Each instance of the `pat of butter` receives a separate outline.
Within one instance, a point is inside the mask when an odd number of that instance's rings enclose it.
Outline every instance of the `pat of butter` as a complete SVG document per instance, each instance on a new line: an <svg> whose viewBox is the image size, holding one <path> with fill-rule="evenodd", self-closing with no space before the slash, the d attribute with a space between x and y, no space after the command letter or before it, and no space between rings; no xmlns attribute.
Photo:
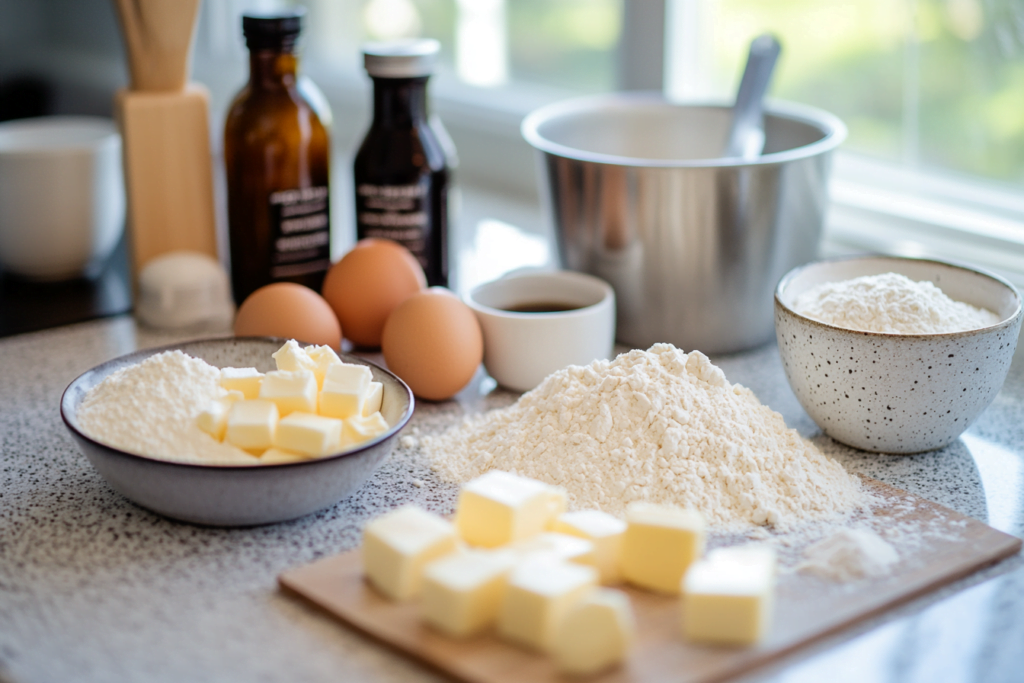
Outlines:
<svg viewBox="0 0 1024 683"><path fill-rule="evenodd" d="M381 410L382 405L383 387L383 383L372 381L370 384L365 397L362 410L362 416L367 417Z"/></svg>
<svg viewBox="0 0 1024 683"><path fill-rule="evenodd" d="M594 544L587 540L566 534L554 532L545 532L513 543L502 548L500 552L506 550L525 560L549 558L588 566L595 567L595 553Z"/></svg>
<svg viewBox="0 0 1024 683"><path fill-rule="evenodd" d="M585 510L564 513L555 520L553 527L554 531L588 540L594 545L594 566L598 569L601 585L613 585L622 582L621 559L622 540L627 526L625 522L609 514L596 510Z"/></svg>
<svg viewBox="0 0 1024 683"><path fill-rule="evenodd" d="M635 619L628 596L620 591L605 588L595 590L575 604L560 624L555 637L552 655L559 670L572 675L593 675L622 662L627 656L635 638Z"/></svg>
<svg viewBox="0 0 1024 683"><path fill-rule="evenodd" d="M310 358L306 350L299 345L295 340L290 340L271 356L275 359L277 370L291 372L307 370L315 373L316 364L314 360Z"/></svg>
<svg viewBox="0 0 1024 683"><path fill-rule="evenodd" d="M304 461L310 458L302 454L284 450L277 448L270 448L263 452L259 457L260 464L278 464Z"/></svg>
<svg viewBox="0 0 1024 683"><path fill-rule="evenodd" d="M343 436L343 446L348 448L372 439L386 432L390 427L379 412L367 417L354 416L344 421Z"/></svg>
<svg viewBox="0 0 1024 683"><path fill-rule="evenodd" d="M364 572L371 584L384 595L393 600L404 600L419 594L424 567L431 561L453 552L457 549L457 535L452 524L439 516L412 505L406 505L373 520L365 528L363 536L363 552Z"/></svg>
<svg viewBox="0 0 1024 683"><path fill-rule="evenodd" d="M498 632L501 637L513 643L542 652L551 652L555 634L562 620L577 602L586 596L597 585L597 571L591 567L548 560L523 562L515 568L509 578L498 621Z"/></svg>
<svg viewBox="0 0 1024 683"><path fill-rule="evenodd" d="M278 424L274 440L275 447L310 456L322 456L341 451L343 421L336 419L298 411L281 418Z"/></svg>
<svg viewBox="0 0 1024 683"><path fill-rule="evenodd" d="M709 553L707 558L692 565L683 579L682 630L686 639L701 642L746 645L756 643L768 633L772 617L776 568L776 555L770 548L762 547L720 548Z"/></svg>
<svg viewBox="0 0 1024 683"><path fill-rule="evenodd" d="M227 416L226 440L233 445L246 450L261 451L272 447L279 416L277 406L272 402L261 400L242 400L233 403Z"/></svg>
<svg viewBox="0 0 1024 683"><path fill-rule="evenodd" d="M541 533L546 530L550 522L565 509L565 494L562 490L534 480L497 470L493 470L465 484L460 492L456 515L456 525L462 538L470 544L486 547L496 547Z"/></svg>
<svg viewBox="0 0 1024 683"><path fill-rule="evenodd" d="M369 367L363 365L347 364L331 365L327 370L319 397L319 414L340 419L347 419L354 416L361 416L363 407L372 379L372 373Z"/></svg>
<svg viewBox="0 0 1024 683"><path fill-rule="evenodd" d="M451 554L428 564L423 573L421 600L421 615L424 621L450 637L461 638L472 636L485 630L496 622L505 592L508 576L516 562L516 557L509 553L480 551L469 551Z"/></svg>
<svg viewBox="0 0 1024 683"><path fill-rule="evenodd" d="M264 377L260 387L259 398L275 403L282 417L296 411L311 413L317 413L317 387L315 377L311 371L305 370L297 371L276 371L268 372Z"/></svg>
<svg viewBox="0 0 1024 683"><path fill-rule="evenodd" d="M313 362L315 366L313 371L318 383L318 389L322 388L328 368L333 365L343 363L331 347L324 345L320 346L307 347L306 352L309 357Z"/></svg>
<svg viewBox="0 0 1024 683"><path fill-rule="evenodd" d="M226 391L225 395L210 402L207 406L197 417L197 424L200 429L219 441L223 441L227 426L227 417L232 404L236 401L244 399L244 395L238 391Z"/></svg>
<svg viewBox="0 0 1024 683"><path fill-rule="evenodd" d="M224 389L231 391L238 391L242 393L245 399L250 400L258 398L261 384L264 375L253 368L238 368L226 367L221 369L220 384Z"/></svg>
<svg viewBox="0 0 1024 683"><path fill-rule="evenodd" d="M676 507L646 503L633 503L628 506L626 516L627 527L622 542L622 569L625 580L640 587L668 594L679 594L680 582L688 567L703 554L705 539L705 522L701 513Z"/></svg>

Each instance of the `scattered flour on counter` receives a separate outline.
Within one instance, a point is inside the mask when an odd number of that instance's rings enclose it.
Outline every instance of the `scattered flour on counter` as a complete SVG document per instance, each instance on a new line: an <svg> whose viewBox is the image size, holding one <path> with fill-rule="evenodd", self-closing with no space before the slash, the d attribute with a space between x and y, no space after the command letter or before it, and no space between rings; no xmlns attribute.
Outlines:
<svg viewBox="0 0 1024 683"><path fill-rule="evenodd" d="M808 547L804 553L805 560L797 569L835 581L844 582L885 575L899 559L899 555L893 546L869 529L841 529L832 535Z"/></svg>
<svg viewBox="0 0 1024 683"><path fill-rule="evenodd" d="M770 524L782 527L808 520L834 517L869 504L859 480L785 424L782 416L760 403L749 389L728 383L723 372L698 350L687 354L668 344L657 344L647 351L634 350L611 361L597 361L585 367L573 366L556 372L510 407L476 416L439 436L420 439L442 479L461 484L491 469L502 469L566 488L572 508L597 508L620 516L631 501L670 503L699 510L718 529Z"/></svg>
<svg viewBox="0 0 1024 683"><path fill-rule="evenodd" d="M97 441L136 454L168 460L231 464L254 464L258 460L241 449L217 441L199 429L195 419L211 400L223 394L219 384L220 369L180 351L168 351L149 357L140 363L114 372L87 393L78 410L78 423L84 433Z"/></svg>
<svg viewBox="0 0 1024 683"><path fill-rule="evenodd" d="M1001 321L994 312L951 299L930 281L917 282L897 273L886 273L837 282L823 283L797 296L792 309L802 315L843 328L873 332L903 334L929 334L957 332L988 327Z"/></svg>

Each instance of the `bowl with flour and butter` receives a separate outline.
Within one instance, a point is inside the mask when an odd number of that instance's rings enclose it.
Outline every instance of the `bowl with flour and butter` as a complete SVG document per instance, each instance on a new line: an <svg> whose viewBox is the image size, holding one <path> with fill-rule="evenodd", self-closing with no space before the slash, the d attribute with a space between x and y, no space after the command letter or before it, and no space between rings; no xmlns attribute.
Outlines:
<svg viewBox="0 0 1024 683"><path fill-rule="evenodd" d="M84 454L113 488L140 506L181 521L218 526L245 526L287 521L330 506L356 491L389 454L396 436L413 414L414 400L410 389L394 374L358 357L335 353L330 347L301 345L291 339L233 338L201 340L140 351L105 362L78 377L67 387L61 401L61 417Z"/></svg>
<svg viewBox="0 0 1024 683"><path fill-rule="evenodd" d="M838 441L861 450L895 454L908 454L943 448L965 431L994 399L1007 376L1022 322L1021 294L1005 279L967 266L935 260L881 256L862 256L820 261L794 269L781 279L775 291L775 319L778 344L787 378L802 406L826 434Z"/></svg>

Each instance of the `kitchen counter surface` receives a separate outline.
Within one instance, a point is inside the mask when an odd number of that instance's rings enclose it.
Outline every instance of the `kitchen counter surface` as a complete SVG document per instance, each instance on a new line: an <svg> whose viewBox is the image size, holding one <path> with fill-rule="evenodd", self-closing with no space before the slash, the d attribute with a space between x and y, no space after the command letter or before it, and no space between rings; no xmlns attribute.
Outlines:
<svg viewBox="0 0 1024 683"><path fill-rule="evenodd" d="M60 420L58 405L62 391L80 372L129 351L195 337L146 331L125 316L0 339L0 440L0 683L64 681L441 681L434 673L369 640L278 590L275 579L282 570L354 547L368 518L409 500L446 514L454 507L454 489L435 478L417 447L400 447L361 490L335 507L291 523L248 529L203 528L167 520L133 505L112 490L79 452ZM778 668L752 677L771 681L1024 681L1024 561L1018 556L786 660ZM774 344L744 354L714 358L731 381L749 386L761 399L850 468L932 500L1018 536L1024 535L1024 354L1019 350L1008 381L994 403L958 441L941 451L906 457L875 456L843 448L820 434L789 389ZM405 434L420 435L440 430L467 413L510 404L517 396L497 389L482 371L456 401L420 404Z"/></svg>

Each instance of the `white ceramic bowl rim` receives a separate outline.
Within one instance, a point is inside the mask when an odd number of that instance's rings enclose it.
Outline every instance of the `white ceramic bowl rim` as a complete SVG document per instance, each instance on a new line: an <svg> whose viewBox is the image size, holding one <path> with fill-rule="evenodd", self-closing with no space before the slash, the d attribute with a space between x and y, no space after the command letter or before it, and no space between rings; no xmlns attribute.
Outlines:
<svg viewBox="0 0 1024 683"><path fill-rule="evenodd" d="M467 304L472 308L492 315L512 318L527 319L584 316L606 303L615 292L608 283L596 277L573 271L554 271L548 272L524 273L505 277L483 283L475 287L464 297ZM488 305L477 300L477 296L489 290L500 288L506 283L517 279L550 280L554 282L561 280L573 280L586 285L593 285L601 288L602 294L595 303L569 310L536 312L524 312L512 311ZM558 293L552 290L551 297L557 299Z"/></svg>
<svg viewBox="0 0 1024 683"><path fill-rule="evenodd" d="M283 468L296 467L348 457L358 454L390 438L404 427L412 417L415 408L414 397L408 386L393 373L372 362L355 356L339 355L343 360L348 359L373 367L390 376L406 391L409 403L398 422L380 436L362 443L359 447L331 455L295 462L249 465L202 463L165 459L131 453L92 438L83 432L74 424L65 411L65 398L72 387L86 375L112 364L124 364L130 360L139 361L165 351L178 350L181 346L199 342L205 343L245 341L249 340L272 341L284 344L288 339L272 337L245 337L228 336L224 337L194 339L158 347L143 349L109 360L82 373L71 382L62 394L60 405L61 418L68 429L84 440L126 458L160 463L164 465L198 469L234 470L259 472L271 468Z"/></svg>
<svg viewBox="0 0 1024 683"><path fill-rule="evenodd" d="M19 156L65 154L72 151L92 151L108 145L118 144L120 139L114 120L100 117L78 116L48 116L7 121L0 124L0 156Z"/></svg>
<svg viewBox="0 0 1024 683"><path fill-rule="evenodd" d="M1022 312L1022 297L1013 284L996 274L970 265L937 259L909 257L876 254L874 255L863 255L843 256L819 260L796 267L783 276L776 287L774 296L776 305L799 319L808 323L830 329L845 331L861 335L889 338L900 337L918 339L950 338L987 331L1009 326ZM916 334L906 334L879 332L853 329L834 325L800 314L784 303L782 295L790 283L806 270L828 264L862 260L866 259L898 262L909 261L921 263L932 263L983 276L1001 284L1013 294L1017 304L1012 314L1004 317L998 323L985 327L953 332Z"/></svg>
<svg viewBox="0 0 1024 683"><path fill-rule="evenodd" d="M657 106L682 109L699 107L723 109L731 109L731 105L720 102L690 102L679 104L670 102L657 93L637 92L606 94L574 98L546 105L528 114L521 124L521 133L528 143L538 150L558 156L585 162L622 166L653 168L690 168L743 167L785 163L822 154L838 147L847 137L847 127L839 118L823 110L805 105L779 101L768 102L765 108L766 114L801 123L821 131L824 137L810 144L764 155L753 161L743 161L732 158L718 158L675 160L632 157L593 152L572 147L555 142L543 136L539 131L542 125L552 120L600 109L626 109Z"/></svg>

